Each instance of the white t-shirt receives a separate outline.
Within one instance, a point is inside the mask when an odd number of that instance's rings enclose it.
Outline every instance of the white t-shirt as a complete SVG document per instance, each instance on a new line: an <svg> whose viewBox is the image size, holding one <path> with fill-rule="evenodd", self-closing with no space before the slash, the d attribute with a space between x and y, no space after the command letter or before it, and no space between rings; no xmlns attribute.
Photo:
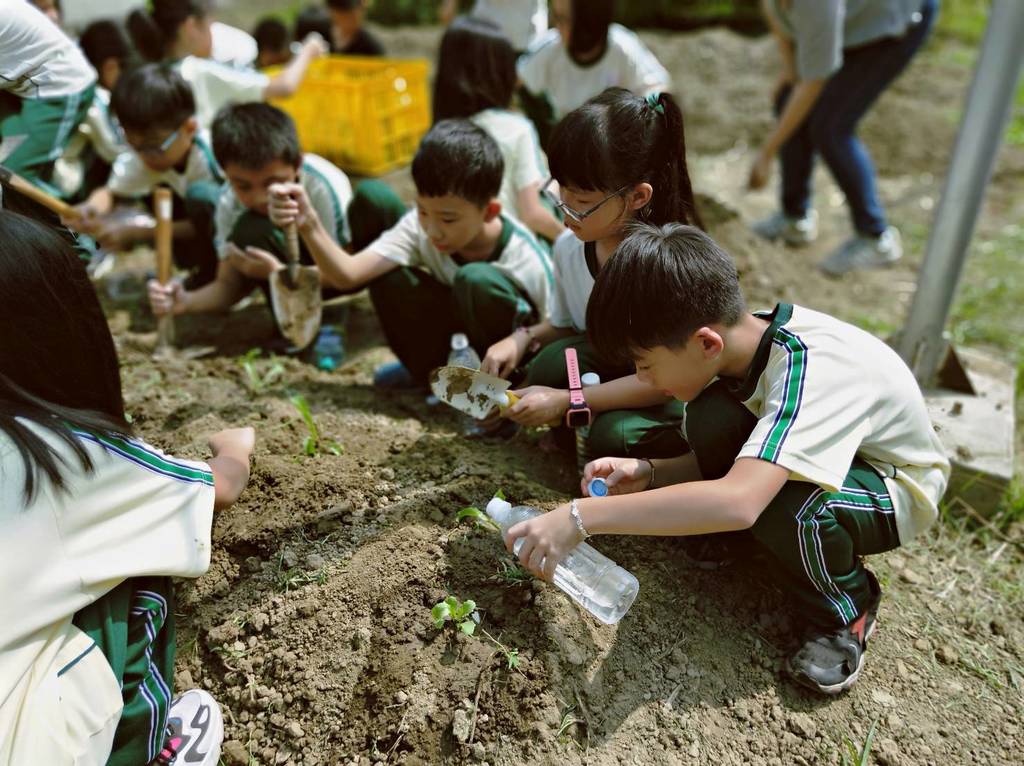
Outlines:
<svg viewBox="0 0 1024 766"><path fill-rule="evenodd" d="M546 0L476 0L471 12L472 16L489 20L497 24L509 40L516 51L524 51L540 36L548 29L548 8Z"/></svg>
<svg viewBox="0 0 1024 766"><path fill-rule="evenodd" d="M353 197L352 185L346 174L327 160L314 154L304 154L298 178L325 229L340 246L345 247L352 240L346 212ZM248 209L241 203L228 182L218 201L215 220L215 243L219 257L226 258L226 244L238 220Z"/></svg>
<svg viewBox="0 0 1024 766"><path fill-rule="evenodd" d="M519 191L532 184L542 185L548 178L548 167L533 123L522 114L500 109L490 109L479 112L469 119L488 133L498 145L504 159L504 170L501 187L498 198L504 211L515 218L520 219L517 198Z"/></svg>
<svg viewBox="0 0 1024 766"><path fill-rule="evenodd" d="M256 60L258 52L258 46L254 37L245 31L215 20L211 25L212 46L211 57L214 61L239 69L251 68Z"/></svg>
<svg viewBox="0 0 1024 766"><path fill-rule="evenodd" d="M552 249L555 282L549 314L549 320L554 327L563 328L571 327L580 333L585 333L587 304L595 282L586 261L584 243L570 231L566 229L555 242Z"/></svg>
<svg viewBox="0 0 1024 766"><path fill-rule="evenodd" d="M142 442L102 439L84 434L80 437L96 470L86 475L68 445L48 430L22 420L64 459L68 493L57 493L45 478L33 502L26 508L23 495L24 465L12 441L0 432L0 619L0 764L105 764L122 710L121 690L101 650L71 623L73 615L131 577L151 575L199 577L210 565L214 480L207 464L169 457Z"/></svg>
<svg viewBox="0 0 1024 766"><path fill-rule="evenodd" d="M62 157L57 160L54 169L52 182L67 195L72 195L81 187L86 169L81 154L91 145L96 154L107 163L113 163L122 153L130 153L130 148L127 144L120 126L110 109L110 92L98 85L94 92L93 100L85 118L67 144Z"/></svg>
<svg viewBox="0 0 1024 766"><path fill-rule="evenodd" d="M219 110L228 104L258 102L263 100L263 94L270 81L270 77L266 74L253 70L239 69L210 59L193 56L187 56L179 62L179 72L192 88L196 106L196 117L202 127L209 128Z"/></svg>
<svg viewBox="0 0 1024 766"><path fill-rule="evenodd" d="M550 259L531 233L519 221L502 214L503 230L498 247L500 254L490 263L524 292L539 316L546 316L553 278ZM452 285L460 266L451 256L436 249L420 225L416 209L405 214L395 226L383 234L367 249L402 266L423 269L443 284Z"/></svg>
<svg viewBox="0 0 1024 766"><path fill-rule="evenodd" d="M31 3L24 0L0 0L0 87L22 98L35 99L57 98L80 93L97 80L95 73L77 45Z"/></svg>
<svg viewBox="0 0 1024 766"><path fill-rule="evenodd" d="M119 155L114 161L107 187L118 197L137 198L149 195L158 184L168 185L179 197L184 198L188 187L198 181L212 181L219 184L223 182L223 175L214 157L206 131L200 130L196 134L188 155L184 172L173 169L161 172L153 171L146 166L136 153L132 151Z"/></svg>
<svg viewBox="0 0 1024 766"><path fill-rule="evenodd" d="M782 302L768 318L771 322L748 379L737 383L735 392L759 421L738 456L764 459L790 470L795 479L817 484L830 493L839 491L856 455L868 462L883 476L892 501L901 542L906 543L933 523L950 474L950 463L929 419L922 393L910 370L894 350L873 335L825 314Z"/></svg>
<svg viewBox="0 0 1024 766"><path fill-rule="evenodd" d="M537 95L546 95L554 107L556 118L560 118L610 87L623 87L641 96L671 90L671 80L667 71L634 32L618 24L612 24L609 28L606 51L600 60L582 67L571 58L557 30L551 29L528 51L519 60L517 68L519 76L527 90Z"/></svg>

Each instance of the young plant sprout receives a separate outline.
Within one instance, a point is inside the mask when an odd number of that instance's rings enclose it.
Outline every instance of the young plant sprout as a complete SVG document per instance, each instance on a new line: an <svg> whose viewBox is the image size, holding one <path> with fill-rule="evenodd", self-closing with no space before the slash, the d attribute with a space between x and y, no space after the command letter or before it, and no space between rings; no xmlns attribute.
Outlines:
<svg viewBox="0 0 1024 766"><path fill-rule="evenodd" d="M432 607L431 614L435 625L439 630L443 630L445 626L449 622L464 634L471 636L473 635L480 620L479 614L476 610L476 603L472 600L460 601L454 596L449 596Z"/></svg>
<svg viewBox="0 0 1024 766"><path fill-rule="evenodd" d="M343 451L341 446L337 441L321 439L319 430L314 420L308 403L302 395L296 394L288 398L298 411L307 427L308 433L303 445L304 453L308 456L314 456L323 451L335 455L340 455Z"/></svg>
<svg viewBox="0 0 1024 766"><path fill-rule="evenodd" d="M249 387L254 393L259 393L281 378L285 371L284 366L276 360L266 373L261 374L255 361L261 356L261 349L253 348L239 358L238 363L245 373Z"/></svg>
<svg viewBox="0 0 1024 766"><path fill-rule="evenodd" d="M467 507L459 511L456 515L457 522L461 522L464 519L468 518L473 520L475 526L493 531L500 532L501 530L500 526L484 512L475 507ZM493 496L502 500L506 499L503 491L500 488Z"/></svg>

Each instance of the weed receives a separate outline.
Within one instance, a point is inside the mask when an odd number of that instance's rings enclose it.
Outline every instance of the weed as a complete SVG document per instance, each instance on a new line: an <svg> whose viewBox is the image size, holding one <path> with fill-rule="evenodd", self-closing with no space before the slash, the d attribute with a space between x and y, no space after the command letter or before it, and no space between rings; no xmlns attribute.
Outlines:
<svg viewBox="0 0 1024 766"><path fill-rule="evenodd" d="M572 726L586 723L583 719L577 718L575 715L576 705L571 705L566 710L563 715L559 726L556 733L556 738L560 738L564 736Z"/></svg>
<svg viewBox="0 0 1024 766"><path fill-rule="evenodd" d="M859 750L856 744L848 737L844 737L844 743L847 749L847 753L842 755L842 766L868 766L870 762L870 751L878 723L878 718L871 724L863 745Z"/></svg>
<svg viewBox="0 0 1024 766"><path fill-rule="evenodd" d="M519 650L515 648L510 648L506 646L492 635L486 629L480 628L483 635L493 643L504 656L506 661L508 670L517 670L520 663Z"/></svg>
<svg viewBox="0 0 1024 766"><path fill-rule="evenodd" d="M275 589L285 593L311 583L321 585L326 582L328 574L326 564L317 570L307 571L299 567L286 567L284 563L284 552L277 554L275 570L273 576Z"/></svg>
<svg viewBox="0 0 1024 766"><path fill-rule="evenodd" d="M500 560L497 571L488 580L499 582L508 585L518 585L529 582L534 578L528 571L515 561Z"/></svg>
<svg viewBox="0 0 1024 766"><path fill-rule="evenodd" d="M443 630L445 626L449 622L463 633L470 636L474 635L477 626L480 620L479 614L476 610L476 603L472 600L460 601L454 596L449 596L432 607L431 614L435 625L439 630Z"/></svg>
<svg viewBox="0 0 1024 766"><path fill-rule="evenodd" d="M284 366L279 362L275 361L265 373L261 373L257 366L256 361L261 355L261 350L253 347L236 361L246 374L247 384L253 392L258 393L264 390L282 377L285 371Z"/></svg>
<svg viewBox="0 0 1024 766"><path fill-rule="evenodd" d="M306 456L314 456L321 452L327 452L333 455L340 455L343 451L341 446L337 441L322 439L318 428L313 417L307 400L301 394L294 394L289 397L289 400L300 414L307 428L308 434L304 441L303 450Z"/></svg>

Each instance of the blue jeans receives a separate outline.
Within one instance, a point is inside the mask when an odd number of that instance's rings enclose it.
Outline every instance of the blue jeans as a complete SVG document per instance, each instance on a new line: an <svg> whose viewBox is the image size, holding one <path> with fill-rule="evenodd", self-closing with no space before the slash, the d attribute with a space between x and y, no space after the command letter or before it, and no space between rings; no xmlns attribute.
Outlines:
<svg viewBox="0 0 1024 766"><path fill-rule="evenodd" d="M877 192L874 167L867 149L855 134L857 124L880 95L904 69L929 35L936 15L938 0L923 0L920 19L901 38L885 38L854 49L844 50L842 67L829 78L812 110L800 127L782 147L779 154L782 171L782 208L787 215L800 218L808 212L812 191L812 177L815 155L820 153L835 180L847 199L854 228L861 234L876 236L884 231L887 224ZM788 87L780 90L776 97L775 108L776 116L781 115L792 89Z"/></svg>

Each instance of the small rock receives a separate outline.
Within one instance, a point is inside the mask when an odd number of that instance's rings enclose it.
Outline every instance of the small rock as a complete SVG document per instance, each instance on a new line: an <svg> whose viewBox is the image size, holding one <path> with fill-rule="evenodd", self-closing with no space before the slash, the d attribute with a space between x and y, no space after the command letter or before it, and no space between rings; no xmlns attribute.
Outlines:
<svg viewBox="0 0 1024 766"><path fill-rule="evenodd" d="M229 766L249 766L250 760L250 756L243 743L237 740L228 740L222 744L222 757Z"/></svg>
<svg viewBox="0 0 1024 766"><path fill-rule="evenodd" d="M324 567L325 563L323 556L317 553L311 553L305 558L304 563L305 568L309 570L318 570Z"/></svg>
<svg viewBox="0 0 1024 766"><path fill-rule="evenodd" d="M296 721L291 721L286 725L285 730L289 736L295 739L299 739L303 737L305 733L301 726Z"/></svg>
<svg viewBox="0 0 1024 766"><path fill-rule="evenodd" d="M428 517L432 522L439 523L443 522L445 517L443 513L437 509L433 509L428 515Z"/></svg>
<svg viewBox="0 0 1024 766"><path fill-rule="evenodd" d="M179 689L189 689L194 688L195 684L190 671L186 669L184 669L175 674L175 686Z"/></svg>
<svg viewBox="0 0 1024 766"><path fill-rule="evenodd" d="M457 709L453 717L452 724L452 735L458 741L464 744L469 740L471 727L471 720L468 712L464 709Z"/></svg>
<svg viewBox="0 0 1024 766"><path fill-rule="evenodd" d="M990 623L990 629L993 634L997 636L1007 636L1007 629L1005 623L999 619L993 619Z"/></svg>
<svg viewBox="0 0 1024 766"><path fill-rule="evenodd" d="M918 650L922 652L927 652L931 650L931 645L928 639L920 638L915 640L913 646Z"/></svg>
<svg viewBox="0 0 1024 766"><path fill-rule="evenodd" d="M906 665L903 661L898 659L896 662L896 666L897 674L902 678L906 679L909 673Z"/></svg>
<svg viewBox="0 0 1024 766"><path fill-rule="evenodd" d="M899 766L902 762L900 750L893 740L887 738L883 738L876 741L876 746L872 753L875 757L875 761L881 766Z"/></svg>
<svg viewBox="0 0 1024 766"><path fill-rule="evenodd" d="M919 585L923 583L924 579L921 575L912 569L908 568L904 568L899 571L900 579L912 585Z"/></svg>
<svg viewBox="0 0 1024 766"><path fill-rule="evenodd" d="M298 559L297 555L293 550L286 548L281 553L281 561L284 566L290 569L298 565Z"/></svg>
<svg viewBox="0 0 1024 766"><path fill-rule="evenodd" d="M380 476L383 480L388 481L393 481L395 477L395 470L389 467L385 467L380 470Z"/></svg>
<svg viewBox="0 0 1024 766"><path fill-rule="evenodd" d="M399 691L393 696L396 704L404 705L408 700L408 694L403 691Z"/></svg>
<svg viewBox="0 0 1024 766"><path fill-rule="evenodd" d="M477 742L472 745L470 752L472 758L478 761L484 761L486 758L486 749L483 744Z"/></svg>
<svg viewBox="0 0 1024 766"><path fill-rule="evenodd" d="M955 649L951 646L947 644L942 646L937 653L939 660L944 663L950 665L957 664L959 657Z"/></svg>
<svg viewBox="0 0 1024 766"><path fill-rule="evenodd" d="M882 689L874 688L871 692L871 697L873 701L881 705L888 706L894 705L896 701L892 694Z"/></svg>
<svg viewBox="0 0 1024 766"><path fill-rule="evenodd" d="M802 713L794 713L788 718L787 725L791 732L804 739L810 739L814 737L816 732L816 725L809 715Z"/></svg>
<svg viewBox="0 0 1024 766"><path fill-rule="evenodd" d="M263 562L262 559L256 556L250 556L245 559L244 566L245 570L250 573L257 573L261 571Z"/></svg>

